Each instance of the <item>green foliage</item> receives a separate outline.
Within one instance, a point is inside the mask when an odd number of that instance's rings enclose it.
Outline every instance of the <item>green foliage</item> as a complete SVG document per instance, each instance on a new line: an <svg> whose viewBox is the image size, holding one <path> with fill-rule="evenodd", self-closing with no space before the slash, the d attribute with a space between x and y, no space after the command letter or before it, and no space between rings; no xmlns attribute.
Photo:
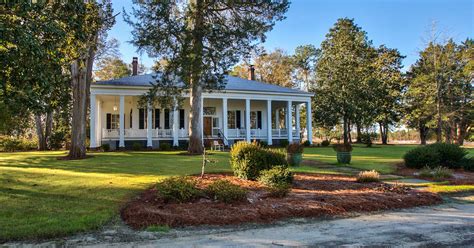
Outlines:
<svg viewBox="0 0 474 248"><path fill-rule="evenodd" d="M98 79L99 80L108 80L120 78L128 76L131 74L131 71L127 64L121 59L117 57L107 57L100 60L97 66L98 66L98 70L95 71L95 75Z"/></svg>
<svg viewBox="0 0 474 248"><path fill-rule="evenodd" d="M65 146L67 134L65 131L61 130L55 130L55 132L53 132L49 139L49 145L51 149L56 150L63 148Z"/></svg>
<svg viewBox="0 0 474 248"><path fill-rule="evenodd" d="M321 146L324 147L328 147L330 145L330 141L328 140L324 140L321 142Z"/></svg>
<svg viewBox="0 0 474 248"><path fill-rule="evenodd" d="M170 227L167 225L150 225L152 226L148 226L145 230L145 231L152 232L159 232L166 233L170 231Z"/></svg>
<svg viewBox="0 0 474 248"><path fill-rule="evenodd" d="M269 195L270 197L281 198L287 196L290 191L291 193L291 184L283 182L282 182L271 185L272 186L268 187Z"/></svg>
<svg viewBox="0 0 474 248"><path fill-rule="evenodd" d="M286 148L289 144L289 141L287 140L280 140L280 147Z"/></svg>
<svg viewBox="0 0 474 248"><path fill-rule="evenodd" d="M460 162L461 167L465 170L468 171L473 171L474 173L474 157L469 157L465 156Z"/></svg>
<svg viewBox="0 0 474 248"><path fill-rule="evenodd" d="M434 178L432 179L439 180L449 178L453 177L452 176L452 171L447 168L442 166L438 166L434 168L431 168L427 166L420 171L419 175L423 177Z"/></svg>
<svg viewBox="0 0 474 248"><path fill-rule="evenodd" d="M293 173L286 167L288 166L274 166L273 168L266 170L261 171L258 181L268 186L274 186L279 184L284 183L291 185L293 181Z"/></svg>
<svg viewBox="0 0 474 248"><path fill-rule="evenodd" d="M436 143L426 146L433 149L439 154L440 158L440 165L442 165L449 168L459 168L461 160L467 155L467 151L459 146L454 144L440 143Z"/></svg>
<svg viewBox="0 0 474 248"><path fill-rule="evenodd" d="M160 146L160 150L164 151L168 151L172 149L170 148L172 148L170 144L168 143L162 142L164 143L160 143L159 148Z"/></svg>
<svg viewBox="0 0 474 248"><path fill-rule="evenodd" d="M10 152L21 151L28 151L32 150L37 149L37 141L35 140L28 139L24 138L4 137L0 137L0 151Z"/></svg>
<svg viewBox="0 0 474 248"><path fill-rule="evenodd" d="M209 196L215 200L220 201L226 203L230 203L242 201L246 199L247 191L239 186L234 184L227 180L216 180L207 186L206 192Z"/></svg>
<svg viewBox="0 0 474 248"><path fill-rule="evenodd" d="M420 169L426 166L432 168L440 165L441 157L433 147L425 146L421 146L416 148L415 148L406 152L406 153L403 158L406 166L410 168L415 168Z"/></svg>
<svg viewBox="0 0 474 248"><path fill-rule="evenodd" d="M106 143L102 144L101 147L102 151L106 152L110 151L110 144Z"/></svg>
<svg viewBox="0 0 474 248"><path fill-rule="evenodd" d="M373 139L374 141L377 137L377 134L374 132L365 132L361 134L361 139L362 143L366 145L367 147L371 147L373 143Z"/></svg>
<svg viewBox="0 0 474 248"><path fill-rule="evenodd" d="M306 147L310 147L311 145L310 141L309 140L305 140L303 143L304 146Z"/></svg>
<svg viewBox="0 0 474 248"><path fill-rule="evenodd" d="M333 149L337 152L350 152L354 149L353 148L351 144L335 144L334 146L333 144Z"/></svg>
<svg viewBox="0 0 474 248"><path fill-rule="evenodd" d="M304 149L304 145L300 143L291 143L293 144L289 144L286 149L288 151L286 152L292 154L296 154L300 153L299 154L303 153Z"/></svg>
<svg viewBox="0 0 474 248"><path fill-rule="evenodd" d="M372 182L376 182L380 181L380 175L377 171L373 170L369 171L365 171L359 172L359 173L357 177L357 182L363 183Z"/></svg>
<svg viewBox="0 0 474 248"><path fill-rule="evenodd" d="M264 170L269 169L275 165L287 165L285 153L280 150L274 149L268 149L262 148L259 144L255 143L242 142L238 142L231 147L230 156L230 163L234 172L237 177L249 180L254 180L258 178L260 171Z"/></svg>
<svg viewBox="0 0 474 248"><path fill-rule="evenodd" d="M160 196L166 201L178 202L180 203L184 202L188 202L196 199L202 195L202 191L197 187L197 182L193 179L186 177L172 177L165 179L157 184L156 188Z"/></svg>
<svg viewBox="0 0 474 248"><path fill-rule="evenodd" d="M132 145L132 149L135 151L139 151L143 149L143 147L142 143L138 142L134 142Z"/></svg>

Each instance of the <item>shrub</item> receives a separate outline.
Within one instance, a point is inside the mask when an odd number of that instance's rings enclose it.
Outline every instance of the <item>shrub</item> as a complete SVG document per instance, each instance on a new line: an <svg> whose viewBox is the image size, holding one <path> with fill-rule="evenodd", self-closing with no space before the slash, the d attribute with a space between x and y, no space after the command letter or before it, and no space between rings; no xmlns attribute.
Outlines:
<svg viewBox="0 0 474 248"><path fill-rule="evenodd" d="M276 166L270 169L261 171L260 176L258 179L258 181L268 186L274 186L283 183L291 184L293 181L293 175L291 171L285 166Z"/></svg>
<svg viewBox="0 0 474 248"><path fill-rule="evenodd" d="M134 142L132 145L132 149L135 151L138 151L143 149L143 145L142 144L138 142Z"/></svg>
<svg viewBox="0 0 474 248"><path fill-rule="evenodd" d="M279 183L274 185L273 185L268 188L270 198L271 197L275 197L279 198L284 197L291 191L291 184L285 183Z"/></svg>
<svg viewBox="0 0 474 248"><path fill-rule="evenodd" d="M52 133L49 140L50 148L53 149L57 150L63 148L65 144L66 140L66 132L62 131L57 131Z"/></svg>
<svg viewBox="0 0 474 248"><path fill-rule="evenodd" d="M265 148L268 147L268 143L265 141L262 140L258 142L260 145L260 146Z"/></svg>
<svg viewBox="0 0 474 248"><path fill-rule="evenodd" d="M247 191L239 186L232 183L227 180L217 180L207 186L206 190L207 194L215 200L227 203L242 201L246 199Z"/></svg>
<svg viewBox="0 0 474 248"><path fill-rule="evenodd" d="M462 165L460 163L463 158L467 155L467 151L459 146L454 144L440 143L436 143L426 146L429 147L433 149L439 154L440 158L440 164L446 167L451 168L458 168Z"/></svg>
<svg viewBox="0 0 474 248"><path fill-rule="evenodd" d="M308 147L312 146L311 145L310 141L309 140L305 140L303 143L303 146Z"/></svg>
<svg viewBox="0 0 474 248"><path fill-rule="evenodd" d="M287 165L285 153L283 151L275 149L268 149L262 148L259 144L255 142L251 143L245 142L237 142L231 147L230 156L230 162L235 176L244 179L250 180L254 180L258 178L260 171L268 169L278 164L283 165Z"/></svg>
<svg viewBox="0 0 474 248"><path fill-rule="evenodd" d="M280 147L284 147L285 148L289 145L289 141L287 140L280 140Z"/></svg>
<svg viewBox="0 0 474 248"><path fill-rule="evenodd" d="M185 177L171 177L164 180L157 184L156 188L161 197L166 201L183 202L188 202L198 198L198 197L202 196L202 191L196 187L197 183L195 180Z"/></svg>
<svg viewBox="0 0 474 248"><path fill-rule="evenodd" d="M370 182L376 182L380 181L380 175L377 171L373 170L369 171L365 171L359 172L358 176L357 177L357 182L363 183Z"/></svg>
<svg viewBox="0 0 474 248"><path fill-rule="evenodd" d="M106 143L104 144L102 144L101 147L102 151L106 152L110 151L110 144Z"/></svg>
<svg viewBox="0 0 474 248"><path fill-rule="evenodd" d="M303 144L297 143L291 143L293 144L289 144L286 149L287 151L287 153L294 154L299 154L303 153L304 149L304 148Z"/></svg>
<svg viewBox="0 0 474 248"><path fill-rule="evenodd" d="M337 152L350 152L354 149L353 148L351 144L335 144L333 147L333 149Z"/></svg>
<svg viewBox="0 0 474 248"><path fill-rule="evenodd" d="M436 179L443 179L452 177L452 171L445 167L439 166L435 168L431 168L426 166L421 170L419 175L423 177L426 177Z"/></svg>
<svg viewBox="0 0 474 248"><path fill-rule="evenodd" d="M467 171L474 171L474 157L465 157L461 160L460 164L463 169Z"/></svg>
<svg viewBox="0 0 474 248"><path fill-rule="evenodd" d="M362 143L366 145L367 147L371 147L373 143L373 139L374 141L377 137L377 135L376 133L372 133L368 132L366 133L362 133L361 135L361 139Z"/></svg>
<svg viewBox="0 0 474 248"><path fill-rule="evenodd" d="M427 146L422 146L418 147L408 151L403 157L405 164L406 167L420 169L426 166L432 168L439 165L440 163L440 156L436 151L436 150L431 147Z"/></svg>
<svg viewBox="0 0 474 248"><path fill-rule="evenodd" d="M24 138L3 137L0 141L0 150L8 152L23 151L27 151L37 149L37 141Z"/></svg>
<svg viewBox="0 0 474 248"><path fill-rule="evenodd" d="M168 151L171 150L171 145L168 143L160 143L159 148L160 146L160 150L164 151Z"/></svg>
<svg viewBox="0 0 474 248"><path fill-rule="evenodd" d="M328 147L330 145L330 141L328 140L324 140L321 142L321 146L324 147Z"/></svg>

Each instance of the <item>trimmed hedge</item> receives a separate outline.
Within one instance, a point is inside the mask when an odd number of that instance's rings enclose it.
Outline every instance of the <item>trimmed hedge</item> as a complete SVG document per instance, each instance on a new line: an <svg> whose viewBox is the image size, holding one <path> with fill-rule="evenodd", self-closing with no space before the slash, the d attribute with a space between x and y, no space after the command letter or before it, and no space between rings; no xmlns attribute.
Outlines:
<svg viewBox="0 0 474 248"><path fill-rule="evenodd" d="M242 201L246 200L247 191L238 185L234 184L227 180L216 180L207 186L206 192L209 196L215 200L220 201L226 203L230 203Z"/></svg>
<svg viewBox="0 0 474 248"><path fill-rule="evenodd" d="M238 142L231 147L230 156L230 163L235 176L243 179L250 180L256 180L259 176L261 171L264 170L271 169L275 165L280 165L287 166L286 156L284 151L275 149L266 149L262 147L256 142L252 143L244 142Z"/></svg>
<svg viewBox="0 0 474 248"><path fill-rule="evenodd" d="M452 169L461 167L463 158L467 155L467 151L457 145L452 144L440 143L436 143L430 145L417 147L407 152L404 156L405 165L410 168L414 168L419 169L426 167L434 168L440 165Z"/></svg>
<svg viewBox="0 0 474 248"><path fill-rule="evenodd" d="M184 202L188 202L196 199L203 195L203 193L198 187L197 189L197 184L196 180L189 178L180 176L182 177L172 177L165 179L157 184L156 188L160 196L166 201L178 202L180 203Z"/></svg>
<svg viewBox="0 0 474 248"><path fill-rule="evenodd" d="M10 152L23 151L28 151L37 149L38 145L36 140L32 140L24 138L3 137L0 137L0 151Z"/></svg>
<svg viewBox="0 0 474 248"><path fill-rule="evenodd" d="M257 180L267 186L272 186L270 187L276 186L282 183L291 184L293 181L293 175L291 171L285 166L276 166L270 169L261 171L260 176Z"/></svg>

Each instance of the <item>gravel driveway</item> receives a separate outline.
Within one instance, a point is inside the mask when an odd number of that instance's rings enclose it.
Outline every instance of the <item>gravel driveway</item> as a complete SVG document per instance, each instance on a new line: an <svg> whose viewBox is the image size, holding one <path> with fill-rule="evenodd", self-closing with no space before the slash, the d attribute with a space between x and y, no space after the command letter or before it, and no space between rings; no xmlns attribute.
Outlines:
<svg viewBox="0 0 474 248"><path fill-rule="evenodd" d="M94 234L85 234L54 241L33 244L15 243L6 244L16 247L34 246L49 247L60 247L64 246L73 247L81 246L94 247L251 247L276 247L349 246L461 246L474 246L474 204L451 203L438 206L410 209L400 211L366 215L350 218L327 220L312 220L304 219L281 222L271 225L260 225L237 228L217 228L183 229L173 230L165 234L161 234L146 232L136 232L125 227L103 230Z"/></svg>

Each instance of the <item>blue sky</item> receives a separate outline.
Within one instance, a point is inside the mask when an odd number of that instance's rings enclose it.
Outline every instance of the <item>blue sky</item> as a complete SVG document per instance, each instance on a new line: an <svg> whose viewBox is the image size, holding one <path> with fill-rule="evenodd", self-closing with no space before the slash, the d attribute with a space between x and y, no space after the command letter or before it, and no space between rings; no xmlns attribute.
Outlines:
<svg viewBox="0 0 474 248"><path fill-rule="evenodd" d="M338 18L346 17L355 19L356 23L366 31L370 40L377 46L383 44L391 48L397 48L406 57L403 63L406 69L417 60L418 52L424 47L422 37L426 37L433 21L437 23L437 29L458 41L464 40L468 37L474 38L474 0L293 0L287 13L287 18L281 22L277 23L272 31L268 33L266 42L262 44L266 49L282 48L291 54L298 45L307 44L312 44L318 47L328 31ZM127 62L131 62L132 57L138 55L141 61L149 68L153 63L153 59L144 54L139 55L134 46L128 43L131 39L131 28L124 22L121 13L117 18L117 23L109 33L110 37L117 38L121 43L120 49L123 59ZM112 0L115 12L122 12L123 7L129 12L131 8L131 1L123 0Z"/></svg>

